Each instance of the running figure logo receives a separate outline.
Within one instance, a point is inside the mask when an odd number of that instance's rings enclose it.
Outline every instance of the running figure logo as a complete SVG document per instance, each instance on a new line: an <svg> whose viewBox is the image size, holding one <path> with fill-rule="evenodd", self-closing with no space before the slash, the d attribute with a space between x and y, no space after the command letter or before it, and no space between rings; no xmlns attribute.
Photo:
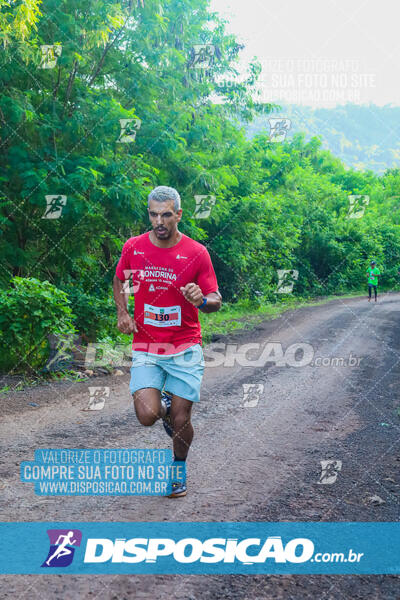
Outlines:
<svg viewBox="0 0 400 600"><path fill-rule="evenodd" d="M121 143L129 143L135 141L137 132L140 128L141 124L141 119L136 119L130 118L132 119L119 119L120 123L121 129L120 135L117 141Z"/></svg>
<svg viewBox="0 0 400 600"><path fill-rule="evenodd" d="M63 208L67 202L67 195L46 195L45 197L47 205L45 212L42 218L47 219L57 219L61 216Z"/></svg>
<svg viewBox="0 0 400 600"><path fill-rule="evenodd" d="M104 407L106 399L109 398L110 392L110 387L94 386L89 386L89 392L90 396L89 401L87 408L82 410L102 410Z"/></svg>
<svg viewBox="0 0 400 600"><path fill-rule="evenodd" d="M321 468L321 473L319 481L316 483L321 484L330 485L336 482L338 474L342 468L342 461L338 460L320 460Z"/></svg>
<svg viewBox="0 0 400 600"><path fill-rule="evenodd" d="M52 69L56 67L57 63L58 57L60 57L62 52L62 46L58 44L56 45L40 45L41 51L41 60L39 68L48 69Z"/></svg>
<svg viewBox="0 0 400 600"><path fill-rule="evenodd" d="M363 217L366 208L369 204L370 199L368 195L348 195L349 202L349 206L347 218L359 218Z"/></svg>
<svg viewBox="0 0 400 600"><path fill-rule="evenodd" d="M196 204L195 211L193 217L198 219L207 218L210 214L212 208L215 204L217 198L213 195L196 195L194 196Z"/></svg>
<svg viewBox="0 0 400 600"><path fill-rule="evenodd" d="M75 548L80 546L82 538L82 533L80 530L56 529L51 529L47 531L50 542L50 547L46 561L40 566L45 567L67 567L72 563L74 555Z"/></svg>
<svg viewBox="0 0 400 600"><path fill-rule="evenodd" d="M261 395L264 391L264 384L242 384L243 388L243 407L255 407L258 405Z"/></svg>
<svg viewBox="0 0 400 600"><path fill-rule="evenodd" d="M194 44L192 50L192 54L191 61L188 67L193 67L197 69L209 68L212 63L215 52L215 46L212 44Z"/></svg>
<svg viewBox="0 0 400 600"><path fill-rule="evenodd" d="M145 277L145 271L142 269L124 269L125 281L122 288L121 293L129 294L129 295L133 294L134 295L138 293L140 286L141 282L143 282ZM129 278L132 277L132 285L130 285Z"/></svg>
<svg viewBox="0 0 400 600"><path fill-rule="evenodd" d="M288 132L291 127L291 120L286 118L271 118L269 120L270 128L270 132L269 141L274 142L280 142L285 140Z"/></svg>
<svg viewBox="0 0 400 600"><path fill-rule="evenodd" d="M278 282L276 293L288 293L286 294L292 293L295 281L297 281L299 274L298 270L290 270L278 269L277 272L279 281Z"/></svg>

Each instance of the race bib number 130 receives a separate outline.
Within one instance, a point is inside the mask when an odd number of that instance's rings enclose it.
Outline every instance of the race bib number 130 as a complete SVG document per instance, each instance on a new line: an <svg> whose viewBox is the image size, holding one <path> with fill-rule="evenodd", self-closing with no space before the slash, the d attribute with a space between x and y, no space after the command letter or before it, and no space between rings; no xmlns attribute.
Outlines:
<svg viewBox="0 0 400 600"><path fill-rule="evenodd" d="M179 305L175 306L165 307L157 307L144 303L144 324L160 327L177 326L181 326L181 308Z"/></svg>

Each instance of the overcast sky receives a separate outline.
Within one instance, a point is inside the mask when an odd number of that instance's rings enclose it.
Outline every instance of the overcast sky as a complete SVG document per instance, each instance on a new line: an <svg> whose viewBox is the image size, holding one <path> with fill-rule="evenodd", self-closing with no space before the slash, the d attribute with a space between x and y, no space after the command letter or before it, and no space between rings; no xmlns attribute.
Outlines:
<svg viewBox="0 0 400 600"><path fill-rule="evenodd" d="M396 0L284 0L275 1L266 0L211 0L211 8L217 11L230 22L226 28L247 46L242 55L246 62L256 55L264 66L261 85L264 100L271 100L316 106L332 106L350 101L360 104L371 102L380 105L391 104L400 106L400 2Z"/></svg>

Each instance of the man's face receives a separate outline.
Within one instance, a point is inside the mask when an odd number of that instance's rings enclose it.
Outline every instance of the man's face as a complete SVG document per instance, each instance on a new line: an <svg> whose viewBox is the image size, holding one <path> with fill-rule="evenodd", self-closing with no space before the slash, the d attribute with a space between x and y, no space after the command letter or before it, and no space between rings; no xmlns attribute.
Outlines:
<svg viewBox="0 0 400 600"><path fill-rule="evenodd" d="M182 213L182 209L178 209L178 213L174 211L174 201L170 200L166 202L159 202L155 200L151 200L148 210L149 218L155 234L158 239L163 240L168 240L176 230L177 224L181 219Z"/></svg>

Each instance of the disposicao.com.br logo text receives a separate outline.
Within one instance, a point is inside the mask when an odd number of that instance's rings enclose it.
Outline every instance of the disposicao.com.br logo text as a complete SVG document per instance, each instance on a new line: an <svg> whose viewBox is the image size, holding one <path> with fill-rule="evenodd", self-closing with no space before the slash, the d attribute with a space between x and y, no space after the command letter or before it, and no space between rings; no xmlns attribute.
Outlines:
<svg viewBox="0 0 400 600"><path fill-rule="evenodd" d="M106 538L91 538L87 541L84 559L84 563L104 563L110 561L114 563L156 563L159 558L169 557L179 563L233 563L237 561L248 565L263 563L269 559L277 563L303 563L309 561L314 562L314 544L309 538L294 538L284 544L280 536L270 536L263 540L259 538L248 538L241 540L230 538L210 538L205 540L189 537L176 541L169 538L118 538L114 540ZM359 562L363 553L356 553L351 548L346 556L343 552L329 553L315 553L315 562Z"/></svg>

